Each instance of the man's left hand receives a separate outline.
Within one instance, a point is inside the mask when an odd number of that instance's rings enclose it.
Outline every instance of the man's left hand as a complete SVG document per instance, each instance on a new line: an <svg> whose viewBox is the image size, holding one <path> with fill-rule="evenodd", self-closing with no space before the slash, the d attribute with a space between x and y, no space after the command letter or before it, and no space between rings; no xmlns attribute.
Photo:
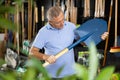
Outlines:
<svg viewBox="0 0 120 80"><path fill-rule="evenodd" d="M109 33L108 32L104 32L101 36L101 39L104 40L108 37Z"/></svg>

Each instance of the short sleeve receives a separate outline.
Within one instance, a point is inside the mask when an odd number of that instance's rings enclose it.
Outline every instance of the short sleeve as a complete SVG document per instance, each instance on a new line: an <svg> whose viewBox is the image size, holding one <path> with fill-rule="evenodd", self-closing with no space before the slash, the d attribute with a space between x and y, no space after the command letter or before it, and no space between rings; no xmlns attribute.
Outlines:
<svg viewBox="0 0 120 80"><path fill-rule="evenodd" d="M45 33L44 35L43 31L39 30L39 31L34 40L32 46L36 47L40 49L42 49L44 47L45 43Z"/></svg>

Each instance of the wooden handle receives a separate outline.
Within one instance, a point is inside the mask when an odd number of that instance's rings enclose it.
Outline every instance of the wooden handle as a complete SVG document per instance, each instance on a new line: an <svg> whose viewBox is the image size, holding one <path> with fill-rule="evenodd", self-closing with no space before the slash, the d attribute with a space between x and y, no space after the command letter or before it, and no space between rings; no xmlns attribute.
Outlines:
<svg viewBox="0 0 120 80"><path fill-rule="evenodd" d="M117 24L118 12L118 0L115 0L115 41L114 39L115 43L114 41L114 46L117 47Z"/></svg>
<svg viewBox="0 0 120 80"><path fill-rule="evenodd" d="M64 49L58 53L57 54L55 57L57 59L70 50L67 48ZM45 67L49 65L49 64L50 63L46 62L42 65Z"/></svg>
<svg viewBox="0 0 120 80"><path fill-rule="evenodd" d="M112 12L113 0L111 0L110 11L108 24L108 34L110 31L111 20ZM104 55L103 66L105 65L106 59L107 49L108 45L109 35L106 39L105 47L104 51Z"/></svg>

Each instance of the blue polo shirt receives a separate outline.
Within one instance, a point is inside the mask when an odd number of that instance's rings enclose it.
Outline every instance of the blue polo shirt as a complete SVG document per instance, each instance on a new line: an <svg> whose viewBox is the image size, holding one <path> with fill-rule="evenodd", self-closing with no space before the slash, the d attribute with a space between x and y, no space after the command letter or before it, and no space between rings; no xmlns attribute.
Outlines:
<svg viewBox="0 0 120 80"><path fill-rule="evenodd" d="M74 31L76 28L76 26L72 23L65 21L64 23L64 27L61 29L57 29L52 27L49 23L40 29L32 45L33 46L41 49L44 48L45 50L45 54L51 55L55 55L59 52L73 43L75 37L74 32ZM56 78L60 78L70 75L74 74L75 72L73 68L74 62L75 64L74 57L74 52L72 48L71 50L70 50L65 54L63 55L59 58L57 60L54 64L51 64L46 67L46 69L51 76L51 77ZM58 77L56 74L59 68L61 68L63 65L64 67L60 75Z"/></svg>

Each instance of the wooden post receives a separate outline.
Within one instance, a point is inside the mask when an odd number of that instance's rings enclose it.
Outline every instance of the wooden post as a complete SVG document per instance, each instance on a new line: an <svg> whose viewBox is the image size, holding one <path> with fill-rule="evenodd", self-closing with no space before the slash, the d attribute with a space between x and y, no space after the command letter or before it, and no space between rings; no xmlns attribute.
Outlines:
<svg viewBox="0 0 120 80"><path fill-rule="evenodd" d="M42 26L44 26L44 6L41 6L41 10L42 16Z"/></svg>
<svg viewBox="0 0 120 80"><path fill-rule="evenodd" d="M66 4L67 8L66 13L66 20L69 21L69 16L70 18L69 14L70 6L70 0L67 0Z"/></svg>
<svg viewBox="0 0 120 80"><path fill-rule="evenodd" d="M98 11L99 7L98 4L99 0L95 0L95 11L94 16L97 17L99 16L99 9Z"/></svg>
<svg viewBox="0 0 120 80"><path fill-rule="evenodd" d="M102 5L100 14L102 18L103 17L105 16L105 0L102 0Z"/></svg>
<svg viewBox="0 0 120 80"><path fill-rule="evenodd" d="M15 47L17 43L16 36L16 32L14 32L14 45ZM17 23L17 14L14 14L14 23ZM16 7L16 6L15 5L15 7Z"/></svg>
<svg viewBox="0 0 120 80"><path fill-rule="evenodd" d="M33 30L32 34L34 35L31 36L35 36L35 32L36 22L36 16L37 12L36 14L37 7L36 6L36 2L34 2L34 15L33 19L34 17L33 22Z"/></svg>
<svg viewBox="0 0 120 80"><path fill-rule="evenodd" d="M21 11L22 15L22 34L21 32L22 36L22 44L23 42L25 37L24 36L25 32L24 27L24 1L22 4L22 13Z"/></svg>
<svg viewBox="0 0 120 80"><path fill-rule="evenodd" d="M90 0L84 0L84 17L89 17L90 15Z"/></svg>
<svg viewBox="0 0 120 80"><path fill-rule="evenodd" d="M20 50L19 45L20 47L19 42L19 8L17 3L15 3L16 13L14 17L14 23L16 23L17 30L14 34L14 46L16 47L17 45L17 52L19 56L20 52L19 54Z"/></svg>
<svg viewBox="0 0 120 80"><path fill-rule="evenodd" d="M31 37L32 33L32 0L28 0L28 40L31 40L32 35Z"/></svg>
<svg viewBox="0 0 120 80"><path fill-rule="evenodd" d="M118 0L115 0L115 41L114 39L115 43L114 41L114 46L117 47L117 24L118 12Z"/></svg>
<svg viewBox="0 0 120 80"><path fill-rule="evenodd" d="M5 0L5 4L6 8L10 3L10 0ZM5 18L8 19L8 13L5 13ZM5 34L6 38L7 36L8 32L7 34L7 29L5 29Z"/></svg>
<svg viewBox="0 0 120 80"><path fill-rule="evenodd" d="M73 4L73 0L70 0L70 22L73 22L73 9L74 5ZM75 15L75 14L74 13L74 15Z"/></svg>

